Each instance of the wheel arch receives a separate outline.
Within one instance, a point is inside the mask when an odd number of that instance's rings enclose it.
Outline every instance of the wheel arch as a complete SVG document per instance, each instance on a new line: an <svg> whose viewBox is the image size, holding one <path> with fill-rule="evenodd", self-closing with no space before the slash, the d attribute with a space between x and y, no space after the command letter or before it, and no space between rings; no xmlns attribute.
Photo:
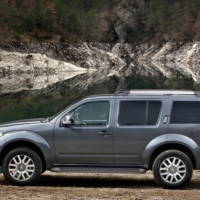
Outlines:
<svg viewBox="0 0 200 200"><path fill-rule="evenodd" d="M196 167L196 161L195 157L193 153L189 148L182 144L172 143L168 143L164 144L158 147L152 152L151 157L149 163L149 167L147 168L152 169L153 163L158 155L163 152L169 150L178 150L183 152L191 159L193 166L194 170Z"/></svg>
<svg viewBox="0 0 200 200"><path fill-rule="evenodd" d="M38 134L34 132L26 131L13 131L15 132L10 132L5 134L1 137L0 138L0 162L2 163L3 158L8 151L17 147L26 147L36 151L41 158L44 164L46 170L52 167L53 166L54 158L55 157L54 154L53 145L50 145L43 137Z"/></svg>
<svg viewBox="0 0 200 200"><path fill-rule="evenodd" d="M17 141L13 141L7 144L2 150L0 154L0 165L2 165L3 160L6 154L10 151L19 147L24 147L28 148L32 150L38 154L42 161L43 171L45 171L47 166L46 165L46 160L44 155L41 149L35 144L29 141L24 140L21 140Z"/></svg>
<svg viewBox="0 0 200 200"><path fill-rule="evenodd" d="M173 149L182 151L187 154L192 161L195 170L200 168L200 162L198 158L200 154L200 148L196 142L189 137L184 135L179 134L175 134L171 133L173 134L167 134L159 136L155 138L147 144L147 145L142 155L144 160L145 166L145 168L151 169L152 165L153 162L156 157L157 156L162 152L167 150L171 150Z"/></svg>

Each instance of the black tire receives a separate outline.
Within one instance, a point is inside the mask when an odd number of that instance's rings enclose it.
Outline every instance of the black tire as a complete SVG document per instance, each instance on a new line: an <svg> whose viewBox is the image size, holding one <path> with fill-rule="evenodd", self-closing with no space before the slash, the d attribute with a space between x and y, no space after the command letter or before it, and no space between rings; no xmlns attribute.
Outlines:
<svg viewBox="0 0 200 200"><path fill-rule="evenodd" d="M7 153L8 154L4 157L2 166L3 172L5 178L10 184L14 185L23 186L27 185L31 185L37 182L39 179L42 172L42 161L38 154L32 150L28 148L24 147L20 147L15 149L14 149ZM32 169L33 172L31 172L32 174L30 178L26 175L27 180L17 180L14 178L13 178L12 174L9 170L9 164L14 157L15 159L17 155L23 156L27 156L27 159L31 158L31 164L35 165L34 166ZM26 168L25 164L24 166L24 170ZM18 167L17 169L19 170Z"/></svg>
<svg viewBox="0 0 200 200"><path fill-rule="evenodd" d="M191 159L184 153L180 151L176 150L170 150L162 152L158 155L153 164L153 166L152 168L155 180L158 184L165 188L171 188L171 189L175 188L179 188L184 186L189 183L189 182L191 179L193 171L193 165ZM166 166L163 163L165 162L167 158L170 158L170 161L175 157L183 162L180 162L185 165L184 171L186 171L180 175L182 176L178 176L178 177L180 180L176 182L175 178L172 178L172 182L170 181L172 175L171 172L173 173L173 176L178 168L179 167L171 168L168 170L165 169L167 174L170 173L170 177L169 175L167 179L167 175L161 175L160 168L162 163L162 166ZM174 171L170 171L170 170L173 170ZM182 178L179 177L183 176L182 177ZM171 183L173 182L174 180L174 183Z"/></svg>

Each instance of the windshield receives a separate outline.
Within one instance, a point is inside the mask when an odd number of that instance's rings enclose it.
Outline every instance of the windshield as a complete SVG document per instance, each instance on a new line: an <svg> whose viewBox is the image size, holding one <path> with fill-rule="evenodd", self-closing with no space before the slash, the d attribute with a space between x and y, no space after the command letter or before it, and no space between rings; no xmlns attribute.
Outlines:
<svg viewBox="0 0 200 200"><path fill-rule="evenodd" d="M70 107L79 102L80 100L80 99L75 102L69 105L59 112L55 114L52 116L46 118L47 121L51 121L52 120L58 116Z"/></svg>

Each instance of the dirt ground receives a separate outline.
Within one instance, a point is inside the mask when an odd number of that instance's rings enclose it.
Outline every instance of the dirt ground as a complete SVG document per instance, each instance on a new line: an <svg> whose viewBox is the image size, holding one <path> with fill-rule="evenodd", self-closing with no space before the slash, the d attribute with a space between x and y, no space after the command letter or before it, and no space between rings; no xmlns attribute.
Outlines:
<svg viewBox="0 0 200 200"><path fill-rule="evenodd" d="M121 200L189 200L200 200L200 171L194 173L192 181L190 185L180 190L169 190L160 188L154 181L152 174L148 173L143 175L132 175L112 174L114 175L106 174L65 174L45 173L41 178L39 182L36 186L25 187L21 187L11 186L6 183L2 175L0 175L0 200L69 200L110 200L114 199Z"/></svg>

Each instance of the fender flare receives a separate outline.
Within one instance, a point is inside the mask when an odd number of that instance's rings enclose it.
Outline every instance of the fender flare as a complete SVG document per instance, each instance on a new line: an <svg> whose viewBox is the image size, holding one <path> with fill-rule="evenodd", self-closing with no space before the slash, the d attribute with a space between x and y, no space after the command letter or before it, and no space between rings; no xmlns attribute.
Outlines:
<svg viewBox="0 0 200 200"><path fill-rule="evenodd" d="M200 161L199 157L200 153L200 148L196 142L187 136L179 134L174 133L171 133L167 134L161 135L155 138L148 143L142 155L142 158L144 162L145 168L149 168L150 163L152 155L153 154L155 150L164 145L169 144L177 144L181 145L185 147L191 151L194 157L196 164L196 168L199 168L200 166Z"/></svg>
<svg viewBox="0 0 200 200"><path fill-rule="evenodd" d="M0 152L2 152L5 147L6 149L6 146L12 143L21 142L27 142L31 143L37 147L38 148L39 148L43 155L47 169L51 167L53 164L54 154L52 150L52 148L45 139L36 133L35 132L27 131L12 131L10 132L4 133L3 136L0 137Z"/></svg>

